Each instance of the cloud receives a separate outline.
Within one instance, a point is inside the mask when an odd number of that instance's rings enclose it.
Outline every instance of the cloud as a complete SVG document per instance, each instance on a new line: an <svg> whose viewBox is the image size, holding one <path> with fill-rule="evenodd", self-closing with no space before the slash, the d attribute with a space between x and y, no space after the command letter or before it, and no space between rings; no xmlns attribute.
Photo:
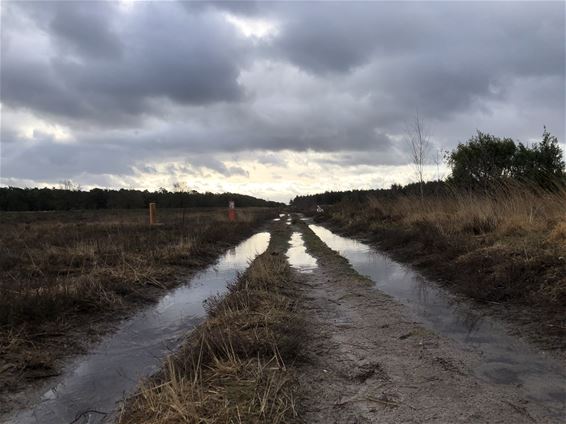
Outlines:
<svg viewBox="0 0 566 424"><path fill-rule="evenodd" d="M86 121L97 126L136 125L148 115L160 116L160 111L153 106L152 99L167 99L174 103L204 105L215 102L240 100L244 94L237 80L240 70L248 56L248 46L222 16L215 14L185 14L176 3L161 4L143 3L126 12L106 2L49 2L47 8L41 3L8 4L8 14L24 14L36 28L30 28L40 39L44 31L49 34L50 56L27 55L33 43L24 46L12 45L8 40L12 37L18 38L23 28L9 28L2 54L2 85L6 87L2 94L2 103L8 106L29 108L41 114L82 125Z"/></svg>
<svg viewBox="0 0 566 424"><path fill-rule="evenodd" d="M113 28L113 22L117 14L116 3L100 2L94 7L86 9L76 2L55 2L47 4L47 9L51 6L54 10L51 16L41 16L38 24L48 23L48 29L62 45L61 47L70 49L73 53L85 58L102 58L112 60L119 60L123 52L123 46L117 33ZM42 9L46 10L46 4L41 4Z"/></svg>
<svg viewBox="0 0 566 424"><path fill-rule="evenodd" d="M238 182L242 188L269 193L276 187L288 193L311 189L304 180L321 178L331 168L343 181L326 181L318 188L389 183L391 174L399 178L408 162L407 147L403 140L407 121L418 111L431 128L434 145L448 150L480 129L525 141L539 138L544 124L563 141L565 137L565 39L564 4L559 2L336 2L135 2L125 9L117 2L50 2L6 2L2 4L1 100L2 167L0 177L5 181L53 181L69 178L129 184L164 184L178 176L212 179L202 187L228 187L226 181ZM389 174L380 176L364 171L369 168ZM397 166L400 173L389 171L389 166Z"/></svg>

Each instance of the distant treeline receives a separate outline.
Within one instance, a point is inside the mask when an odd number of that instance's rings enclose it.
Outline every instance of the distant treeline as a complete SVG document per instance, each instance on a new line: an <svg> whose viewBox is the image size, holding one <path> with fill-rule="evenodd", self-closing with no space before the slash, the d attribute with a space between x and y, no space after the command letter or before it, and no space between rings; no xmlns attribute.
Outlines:
<svg viewBox="0 0 566 424"><path fill-rule="evenodd" d="M180 192L168 191L164 189L155 192L123 189L118 190L94 189L88 191L51 188L24 188L9 187L0 189L0 210L7 211L37 211L87 209L134 209L147 207L150 202L156 202L160 208L205 207L228 207L229 201L234 200L237 207L270 207L281 206L281 203L261 199L246 195L230 193L214 194L216 193Z"/></svg>
<svg viewBox="0 0 566 424"><path fill-rule="evenodd" d="M500 138L479 131L465 143L459 144L455 150L446 153L446 160L451 169L451 175L444 181L433 181L409 184L405 186L395 185L388 189L358 190L322 193L297 197L291 201L291 205L300 208L335 204L343 201L356 202L363 201L370 197L392 197L400 194L417 196L442 195L463 191L479 191L487 193L500 193L502 189L520 186L521 189L551 190L564 189L566 185L566 170L562 152L556 137L551 135L545 128L540 142L528 146L508 138Z"/></svg>
<svg viewBox="0 0 566 424"><path fill-rule="evenodd" d="M394 184L388 189L351 190L347 191L332 191L310 195L298 196L290 201L291 206L302 208L318 205L330 205L338 203L344 200L354 202L363 202L369 197L396 196L400 194L420 196L420 187L419 183L412 183L404 186ZM451 190L448 184L443 181L431 181L423 183L423 191L425 195L436 194L444 194Z"/></svg>

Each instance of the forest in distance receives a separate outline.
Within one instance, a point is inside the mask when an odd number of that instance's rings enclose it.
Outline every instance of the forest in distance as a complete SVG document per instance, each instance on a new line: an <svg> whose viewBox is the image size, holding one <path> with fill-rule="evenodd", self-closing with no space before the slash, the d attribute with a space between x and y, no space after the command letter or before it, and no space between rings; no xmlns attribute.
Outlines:
<svg viewBox="0 0 566 424"><path fill-rule="evenodd" d="M0 210L7 211L38 211L92 209L137 209L146 208L150 202L155 202L161 208L224 207L228 207L229 201L234 201L237 207L272 207L281 206L281 203L261 199L247 195L232 193L199 193L195 191L170 191L163 189L156 191L125 189L116 190L95 188L88 191L66 188L32 188L0 187Z"/></svg>

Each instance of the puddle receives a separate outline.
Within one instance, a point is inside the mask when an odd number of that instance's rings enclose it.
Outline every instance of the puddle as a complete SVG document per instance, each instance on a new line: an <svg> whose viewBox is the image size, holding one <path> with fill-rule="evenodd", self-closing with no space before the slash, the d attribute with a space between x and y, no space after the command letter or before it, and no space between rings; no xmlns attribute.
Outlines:
<svg viewBox="0 0 566 424"><path fill-rule="evenodd" d="M331 248L337 251L348 260L357 272L368 277L375 282L376 287L408 306L417 319L437 333L455 339L466 347L481 352L481 361L474 370L477 376L492 383L518 386L526 398L541 405L556 416L563 417L566 400L566 374L558 362L534 350L532 346L517 338L508 335L502 325L492 319L485 317L470 305L463 302L456 302L455 298L435 284L424 280L419 274L381 254L370 246L352 239L339 236L321 226L312 224L308 226Z"/></svg>
<svg viewBox="0 0 566 424"><path fill-rule="evenodd" d="M216 264L195 275L188 284L173 290L154 305L123 322L118 330L100 343L94 350L71 363L63 370L62 376L44 391L36 405L11 417L8 422L13 424L34 423L50 424L81 423L103 423L122 398L134 390L141 378L151 375L159 369L165 356L176 349L189 331L202 321L205 316L204 301L211 296L226 292L226 284L236 279L237 273L246 269L250 260L267 249L270 237L269 233L263 232L251 237L223 255Z"/></svg>
<svg viewBox="0 0 566 424"><path fill-rule="evenodd" d="M314 257L307 253L301 233L297 232L293 232L290 242L290 247L287 252L287 255L290 265L294 268L302 272L308 273L312 273L318 266L316 259Z"/></svg>

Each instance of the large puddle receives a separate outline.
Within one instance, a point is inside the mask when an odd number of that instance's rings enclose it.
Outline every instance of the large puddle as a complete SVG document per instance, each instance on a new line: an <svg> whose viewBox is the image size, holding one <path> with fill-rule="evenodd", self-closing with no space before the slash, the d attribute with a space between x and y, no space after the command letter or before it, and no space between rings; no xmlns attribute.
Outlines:
<svg viewBox="0 0 566 424"><path fill-rule="evenodd" d="M250 260L267 249L270 237L269 233L263 232L253 236L222 256L216 264L199 273L184 285L170 292L154 305L123 322L117 332L105 339L92 351L67 366L58 380L43 393L35 406L10 418L9 423L31 423L54 424L77 423L103 423L115 408L117 402L133 391L141 378L151 375L159 369L165 356L176 349L189 331L202 321L206 314L204 307L206 298L226 292L227 283L234 281L238 273L246 269Z"/></svg>
<svg viewBox="0 0 566 424"><path fill-rule="evenodd" d="M288 261L292 267L302 272L308 273L312 273L314 269L316 269L318 265L316 259L308 253L307 253L301 233L293 231L290 242L290 246L287 252Z"/></svg>
<svg viewBox="0 0 566 424"><path fill-rule="evenodd" d="M545 407L552 415L564 418L566 398L566 374L558 362L534 350L531 346L519 339L508 335L503 327L492 319L483 316L470 305L463 302L458 302L444 290L436 285L426 281L418 274L407 267L393 261L364 243L337 235L325 228L312 224L308 226L331 248L346 258L357 272L368 277L375 282L376 287L408 306L417 319L436 332L450 337L460 342L467 347L481 352L481 360L475 371L478 376L493 383L518 386L526 398Z"/></svg>

